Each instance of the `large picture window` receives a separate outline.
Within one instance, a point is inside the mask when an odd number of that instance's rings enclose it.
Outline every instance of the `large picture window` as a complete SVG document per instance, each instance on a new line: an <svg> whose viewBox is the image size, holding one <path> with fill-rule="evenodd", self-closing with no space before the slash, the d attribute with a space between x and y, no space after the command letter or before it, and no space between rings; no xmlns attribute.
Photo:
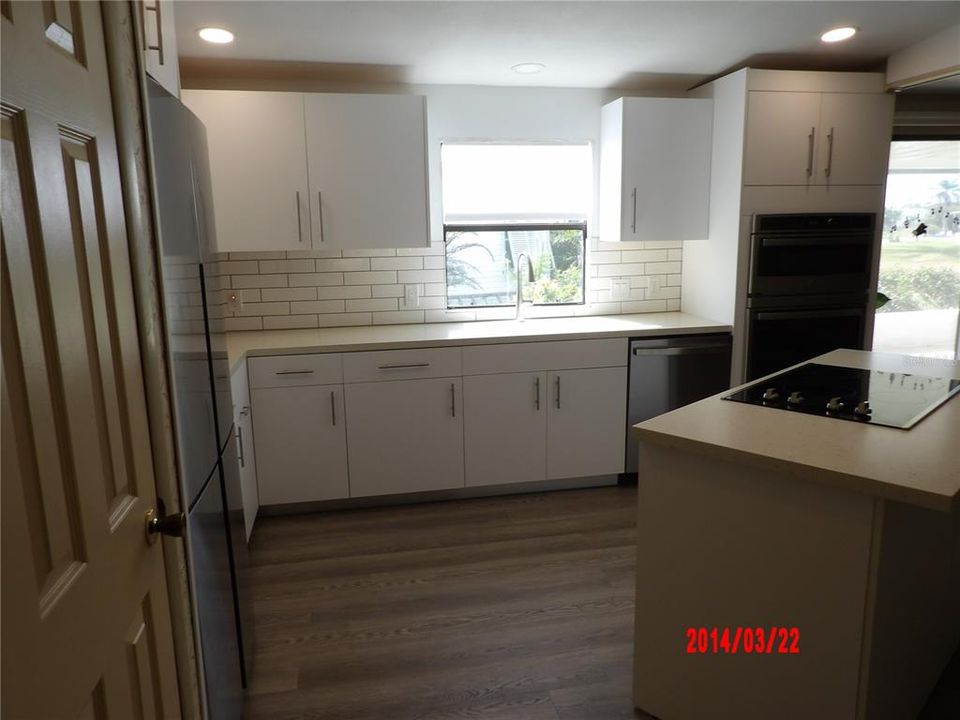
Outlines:
<svg viewBox="0 0 960 720"><path fill-rule="evenodd" d="M592 199L592 151L589 144L507 144L500 143L444 144L441 151L446 268L447 304L449 308L513 306L517 303L517 271L526 272L523 256L531 263L535 281L522 283L523 301L540 305L583 304L586 225Z"/></svg>

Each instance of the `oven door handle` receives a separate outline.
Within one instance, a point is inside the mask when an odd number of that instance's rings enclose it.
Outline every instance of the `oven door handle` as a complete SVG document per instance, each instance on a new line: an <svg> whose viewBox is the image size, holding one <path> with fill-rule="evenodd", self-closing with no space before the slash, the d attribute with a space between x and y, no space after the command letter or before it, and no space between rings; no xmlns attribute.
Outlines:
<svg viewBox="0 0 960 720"><path fill-rule="evenodd" d="M756 317L757 321L790 319L809 319L839 317L861 317L865 315L865 308L846 308L842 309L817 310L797 311L757 312Z"/></svg>
<svg viewBox="0 0 960 720"><path fill-rule="evenodd" d="M764 236L759 238L760 247L795 247L833 245L869 245L873 243L873 236L859 235L839 236L836 235L809 237L799 236L775 237Z"/></svg>

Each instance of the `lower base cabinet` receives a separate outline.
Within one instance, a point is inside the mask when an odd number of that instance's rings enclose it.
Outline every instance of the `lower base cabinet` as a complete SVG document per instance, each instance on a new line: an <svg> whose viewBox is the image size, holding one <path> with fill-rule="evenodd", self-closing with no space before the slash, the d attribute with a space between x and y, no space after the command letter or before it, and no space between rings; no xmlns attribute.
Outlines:
<svg viewBox="0 0 960 720"><path fill-rule="evenodd" d="M542 372L470 376L463 378L464 392L465 482L467 487L541 481L546 478L547 430L547 374Z"/></svg>
<svg viewBox="0 0 960 720"><path fill-rule="evenodd" d="M550 397L547 421L547 480L623 473L625 460L624 429L626 420L627 370L623 367L555 371L547 374Z"/></svg>
<svg viewBox="0 0 960 720"><path fill-rule="evenodd" d="M463 405L461 377L355 383L345 384L351 496L358 497L460 488L464 485Z"/></svg>
<svg viewBox="0 0 960 720"><path fill-rule="evenodd" d="M257 478L261 505L268 505L338 499L350 496L348 479L346 429L342 385L320 385L316 386L273 387L252 390L253 420L256 448Z"/></svg>

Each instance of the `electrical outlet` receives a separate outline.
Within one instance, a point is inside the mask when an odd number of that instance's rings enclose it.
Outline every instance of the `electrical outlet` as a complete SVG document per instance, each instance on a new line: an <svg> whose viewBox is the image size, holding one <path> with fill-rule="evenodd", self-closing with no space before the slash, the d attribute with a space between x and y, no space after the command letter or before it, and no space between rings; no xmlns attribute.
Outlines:
<svg viewBox="0 0 960 720"><path fill-rule="evenodd" d="M611 282L611 299L615 301L618 300L625 300L629 299L630 289L630 281L627 279L616 279Z"/></svg>
<svg viewBox="0 0 960 720"><path fill-rule="evenodd" d="M225 302L228 312L233 315L238 314L243 308L243 302L238 290L227 290L225 293Z"/></svg>
<svg viewBox="0 0 960 720"><path fill-rule="evenodd" d="M662 290L662 278L659 276L650 276L647 294L648 297L652 296L656 296L660 294Z"/></svg>
<svg viewBox="0 0 960 720"><path fill-rule="evenodd" d="M419 307L420 284L404 285L404 308L414 308Z"/></svg>

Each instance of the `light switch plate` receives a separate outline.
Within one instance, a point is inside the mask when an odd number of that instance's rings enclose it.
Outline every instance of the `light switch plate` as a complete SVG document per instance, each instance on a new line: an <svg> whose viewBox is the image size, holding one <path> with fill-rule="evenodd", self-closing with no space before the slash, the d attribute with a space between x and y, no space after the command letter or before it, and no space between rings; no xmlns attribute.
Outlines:
<svg viewBox="0 0 960 720"><path fill-rule="evenodd" d="M225 302L228 312L234 315L238 314L243 308L243 302L238 290L225 290Z"/></svg>
<svg viewBox="0 0 960 720"><path fill-rule="evenodd" d="M649 281L648 291L647 296L655 296L659 294L662 290L662 278L659 276L650 276Z"/></svg>
<svg viewBox="0 0 960 720"><path fill-rule="evenodd" d="M630 281L627 279L616 279L611 282L611 300L625 300L629 299L630 287Z"/></svg>
<svg viewBox="0 0 960 720"><path fill-rule="evenodd" d="M419 307L420 286L418 284L404 285L404 304L405 308L414 308Z"/></svg>

